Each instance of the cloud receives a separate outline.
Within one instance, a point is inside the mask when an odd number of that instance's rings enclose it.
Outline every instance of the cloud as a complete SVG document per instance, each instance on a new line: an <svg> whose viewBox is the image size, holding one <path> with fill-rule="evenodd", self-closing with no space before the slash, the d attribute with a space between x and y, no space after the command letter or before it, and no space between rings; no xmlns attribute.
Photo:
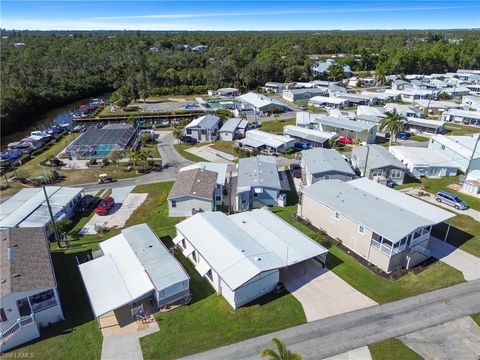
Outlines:
<svg viewBox="0 0 480 360"><path fill-rule="evenodd" d="M330 14L341 13L376 13L387 12L441 10L465 9L471 7L461 6L412 6L410 7L398 7L390 8L386 7L382 8L349 8L327 9L315 9L293 10L268 10L237 12L220 12L198 13L179 13L159 14L137 15L113 16L92 17L87 19L88 21L119 20L152 19L187 19L196 18L219 17L263 16L286 15Z"/></svg>

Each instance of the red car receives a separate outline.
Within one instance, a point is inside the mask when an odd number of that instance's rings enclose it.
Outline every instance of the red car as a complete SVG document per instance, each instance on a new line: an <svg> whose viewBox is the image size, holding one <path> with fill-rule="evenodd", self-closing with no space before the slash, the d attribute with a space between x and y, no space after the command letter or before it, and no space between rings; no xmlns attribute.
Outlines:
<svg viewBox="0 0 480 360"><path fill-rule="evenodd" d="M96 214L101 215L107 215L110 209L113 208L114 204L114 199L111 197L104 197L99 204L96 209Z"/></svg>
<svg viewBox="0 0 480 360"><path fill-rule="evenodd" d="M338 138L338 142L344 144L349 144L349 145L353 144L353 140L349 138L343 137L343 136Z"/></svg>

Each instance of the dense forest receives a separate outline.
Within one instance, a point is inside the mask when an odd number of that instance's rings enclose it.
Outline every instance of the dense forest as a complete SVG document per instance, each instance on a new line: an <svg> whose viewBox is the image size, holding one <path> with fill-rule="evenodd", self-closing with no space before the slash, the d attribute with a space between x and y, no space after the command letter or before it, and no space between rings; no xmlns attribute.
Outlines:
<svg viewBox="0 0 480 360"><path fill-rule="evenodd" d="M207 89L233 85L242 89L252 89L269 81L295 81L312 79L310 68L313 60L307 55L347 54L340 62L350 64L354 71L376 70L377 75L439 72L454 71L458 68L480 69L480 30L430 32L412 31L328 32L27 32L1 31L1 129L4 134L19 130L29 122L33 115L68 102L109 90L117 90L115 95L120 103L141 97L174 93L183 94L203 92ZM191 52L189 48L200 44L209 46L204 53ZM354 54L362 55L360 60L355 60Z"/></svg>

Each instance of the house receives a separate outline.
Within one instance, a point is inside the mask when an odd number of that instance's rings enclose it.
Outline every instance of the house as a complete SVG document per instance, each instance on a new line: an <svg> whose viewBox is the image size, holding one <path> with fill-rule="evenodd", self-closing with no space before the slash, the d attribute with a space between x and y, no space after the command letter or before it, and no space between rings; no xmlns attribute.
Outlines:
<svg viewBox="0 0 480 360"><path fill-rule="evenodd" d="M181 265L163 243L153 232L147 224L140 224L123 229L119 234L99 243L101 255L78 266L94 315L97 319L117 309L127 308L133 317L137 314L146 312L145 306L154 306L148 311L156 311L165 306L184 303L190 298L189 284L190 278Z"/></svg>
<svg viewBox="0 0 480 360"><path fill-rule="evenodd" d="M223 200L223 193L225 190L227 179L227 173L228 165L225 163L203 162L199 162L179 169L179 173L180 172L197 169L201 169L211 171L216 173L217 177L216 181L215 196L215 202L218 206L218 204L222 204Z"/></svg>
<svg viewBox="0 0 480 360"><path fill-rule="evenodd" d="M399 90L412 89L413 87L413 85L409 82L404 80L398 79L392 82L391 86L393 90Z"/></svg>
<svg viewBox="0 0 480 360"><path fill-rule="evenodd" d="M220 121L219 117L214 115L208 114L195 119L188 124L184 129L184 135L190 136L200 142L205 142L217 140Z"/></svg>
<svg viewBox="0 0 480 360"><path fill-rule="evenodd" d="M348 79L348 86L353 88L358 87L373 87L377 84L377 80L373 77L359 78L355 76L352 77Z"/></svg>
<svg viewBox="0 0 480 360"><path fill-rule="evenodd" d="M418 107L424 116L435 115L440 115L447 110L461 107L461 105L451 101L442 101L423 99L413 100L413 104Z"/></svg>
<svg viewBox="0 0 480 360"><path fill-rule="evenodd" d="M301 200L298 207L297 215L309 221L313 226L324 231L333 238L341 240L342 245L387 273L400 268L410 269L430 257L428 244L433 226L452 219L455 215L438 207L382 185L374 181L364 178L360 178L346 182L339 180L326 180L305 188L301 191Z"/></svg>
<svg viewBox="0 0 480 360"><path fill-rule="evenodd" d="M248 106L249 105L254 109L256 113L271 113L282 112L290 110L288 105L276 99L268 97L264 95L252 92L250 92L236 98Z"/></svg>
<svg viewBox="0 0 480 360"><path fill-rule="evenodd" d="M308 102L308 106L312 106L318 108L340 108L349 106L349 101L350 100L336 97L317 96L313 96Z"/></svg>
<svg viewBox="0 0 480 360"><path fill-rule="evenodd" d="M466 106L468 111L469 108L479 111L480 111L480 97L478 96L463 96L462 99L462 105Z"/></svg>
<svg viewBox="0 0 480 360"><path fill-rule="evenodd" d="M413 103L414 100L421 99L427 99L436 97L439 93L434 90L418 89L411 88L402 90L386 89L384 93L390 94L394 96L400 96L400 99L405 102Z"/></svg>
<svg viewBox="0 0 480 360"><path fill-rule="evenodd" d="M239 93L238 89L234 88L221 88L217 90L217 94L220 96L225 97L234 97L239 95Z"/></svg>
<svg viewBox="0 0 480 360"><path fill-rule="evenodd" d="M10 228L0 229L2 240L0 251L1 256L0 265L1 274L0 295L0 351L3 353L13 348L40 337L42 328L64 319L56 280L50 254L49 243L43 227L31 227L29 228Z"/></svg>
<svg viewBox="0 0 480 360"><path fill-rule="evenodd" d="M172 188L167 198L168 202L169 217L186 217L191 216L198 212L209 211L215 211L217 205L215 196L217 180L217 173L212 171L199 168L179 172Z"/></svg>
<svg viewBox="0 0 480 360"><path fill-rule="evenodd" d="M370 96L375 98L379 100L378 101L382 102L386 102L388 100L398 100L401 98L398 96L393 94L389 94L384 92L364 91L360 91L362 92L360 94L364 96Z"/></svg>
<svg viewBox="0 0 480 360"><path fill-rule="evenodd" d="M471 111L456 109L451 109L442 113L442 120L445 122L452 122L459 123L467 125L473 125L480 126L480 111Z"/></svg>
<svg viewBox="0 0 480 360"><path fill-rule="evenodd" d="M51 220L44 192L42 188L27 188L21 190L1 204L0 223L0 228L29 227L38 227L43 228L48 237L53 231L50 225ZM82 199L83 188L51 186L46 186L45 189L55 221L59 221L63 219L68 219L74 216L78 202Z"/></svg>
<svg viewBox="0 0 480 360"><path fill-rule="evenodd" d="M295 139L285 136L269 133L256 129L247 131L244 138L238 141L239 147L244 149L257 151L266 150L270 151L274 153L284 153L295 146Z"/></svg>
<svg viewBox="0 0 480 360"><path fill-rule="evenodd" d="M246 124L248 124L248 120L243 120L239 118L229 118L223 125L219 130L219 134L220 140L225 141L232 141L244 135L245 133Z"/></svg>
<svg viewBox="0 0 480 360"><path fill-rule="evenodd" d="M468 194L475 195L480 194L480 170L472 170L474 171L469 171L469 172L466 176L464 182L463 182L461 191Z"/></svg>
<svg viewBox="0 0 480 360"><path fill-rule="evenodd" d="M208 46L204 45L198 45L191 48L191 50L192 52L203 53L208 49Z"/></svg>
<svg viewBox="0 0 480 360"><path fill-rule="evenodd" d="M423 177L432 178L438 178L446 176L455 176L459 168L458 164L435 150L426 148L399 146L392 146L388 149L394 156L404 164L405 164L410 174L417 178Z"/></svg>
<svg viewBox="0 0 480 360"><path fill-rule="evenodd" d="M290 125L285 125L283 131L285 136L293 138L302 143L306 144L310 147L314 148L319 147L323 148L329 146L329 140L334 137L336 137L336 133L330 133L298 126Z"/></svg>
<svg viewBox="0 0 480 360"><path fill-rule="evenodd" d="M393 110L397 110L396 111L400 116L407 117L416 117L420 118L421 116L421 112L413 106L409 106L401 104L392 103L388 103L383 107L389 112L393 112Z"/></svg>
<svg viewBox="0 0 480 360"><path fill-rule="evenodd" d="M307 89L299 89L283 90L282 97L286 100L291 102L300 101L305 101L310 99L315 96L328 96L328 88L309 88Z"/></svg>
<svg viewBox="0 0 480 360"><path fill-rule="evenodd" d="M464 86L469 90L471 95L480 95L480 80L478 83L474 84L468 84Z"/></svg>
<svg viewBox="0 0 480 360"><path fill-rule="evenodd" d="M324 132L335 132L336 134L353 140L356 139L366 143L374 143L376 136L376 127L374 124L356 121L346 118L340 118L321 115L316 115L312 120L313 126Z"/></svg>
<svg viewBox="0 0 480 360"><path fill-rule="evenodd" d="M272 156L257 155L259 156L239 159L237 167L238 172L236 194L236 211L243 211L254 208L277 205L279 196L282 189L280 175L277 167L276 158Z"/></svg>
<svg viewBox="0 0 480 360"><path fill-rule="evenodd" d="M326 255L328 251L316 242L265 208L228 216L220 212L204 213L198 214L176 225L177 235L173 241L179 246L183 253L195 266L196 271L207 280L216 292L222 295L229 304L235 309L253 301L275 290L279 282L284 281L286 275L291 268L300 266L307 273L309 269L309 262L313 260L325 264Z"/></svg>
<svg viewBox="0 0 480 360"><path fill-rule="evenodd" d="M467 95L471 93L472 86L469 84L464 85L466 86L458 86L448 87L442 88L439 92L439 94L444 93L450 96L451 97L461 97ZM480 88L478 86L477 84L477 88Z"/></svg>
<svg viewBox="0 0 480 360"><path fill-rule="evenodd" d="M385 112L387 111L383 108L367 106L359 105L356 110L356 115L359 116L374 116L378 118L384 118L386 117Z"/></svg>
<svg viewBox="0 0 480 360"><path fill-rule="evenodd" d="M359 172L361 176L368 178L383 184L386 184L388 180L392 180L396 184L403 184L406 169L405 165L388 151L385 147L374 144L356 147L352 148L351 162L353 167Z"/></svg>
<svg viewBox="0 0 480 360"><path fill-rule="evenodd" d="M313 76L324 76L328 74L329 67L337 63L333 60L335 59L328 59L324 62L321 61L317 61L312 67L312 72ZM344 65L343 67L344 77L348 78L352 76L352 71L349 65Z"/></svg>
<svg viewBox="0 0 480 360"><path fill-rule="evenodd" d="M445 125L443 122L436 120L429 120L421 118L411 117L407 117L407 119L405 122L405 129L412 130L416 132L436 134L441 134L445 133Z"/></svg>
<svg viewBox="0 0 480 360"><path fill-rule="evenodd" d="M472 170L480 169L480 144L478 139L480 135L476 135L454 136L436 135L429 140L428 148L429 148L438 152L447 158L455 162L462 171L466 172L467 169Z"/></svg>
<svg viewBox="0 0 480 360"><path fill-rule="evenodd" d="M316 148L302 151L302 161L301 159L302 177L303 183L309 186L320 180L339 179L344 181L351 180L355 177L355 173L345 158L340 155L336 150L332 149Z"/></svg>
<svg viewBox="0 0 480 360"><path fill-rule="evenodd" d="M378 99L374 97L351 93L337 93L335 96L338 98L340 98L348 100L349 104L349 106L370 105L374 105L378 103Z"/></svg>
<svg viewBox="0 0 480 360"><path fill-rule="evenodd" d="M263 89L268 92L276 93L277 94L281 94L284 90L288 88L288 84L284 83L274 82L268 82L264 85Z"/></svg>

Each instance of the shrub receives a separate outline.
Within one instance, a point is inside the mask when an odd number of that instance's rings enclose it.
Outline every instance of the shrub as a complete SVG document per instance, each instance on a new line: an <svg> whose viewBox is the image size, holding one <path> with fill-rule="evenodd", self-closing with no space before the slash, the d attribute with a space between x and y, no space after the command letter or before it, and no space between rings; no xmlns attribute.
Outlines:
<svg viewBox="0 0 480 360"><path fill-rule="evenodd" d="M87 166L96 165L97 165L97 160L96 158L92 158L88 161Z"/></svg>

